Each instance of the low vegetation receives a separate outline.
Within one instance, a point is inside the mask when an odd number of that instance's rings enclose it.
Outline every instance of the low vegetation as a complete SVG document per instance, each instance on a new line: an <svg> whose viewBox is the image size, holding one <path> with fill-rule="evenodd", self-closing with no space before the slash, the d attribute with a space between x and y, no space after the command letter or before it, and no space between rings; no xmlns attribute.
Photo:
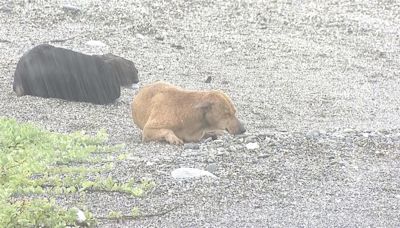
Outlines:
<svg viewBox="0 0 400 228"><path fill-rule="evenodd" d="M81 132L69 134L62 134L49 132L29 124L21 124L12 119L0 118L0 227L53 227L78 226L77 217L78 208L74 207L69 208L61 206L56 201L57 196L71 194L78 194L84 198L84 193L96 191L109 191L124 193L139 197L154 184L148 180L138 183L133 180L123 183L117 182L111 177L106 178L101 177L101 173L113 167L112 161L101 162L102 156L93 156L93 154L103 154L115 151L119 147L109 147L104 144L107 139L106 131L101 131L95 136L88 136ZM88 210L84 210L86 219L83 225L88 226L95 225L95 219ZM88 164L96 163L101 165L94 168ZM131 210L138 214L138 207ZM77 205L84 209L85 205ZM110 220L118 216L112 215Z"/></svg>

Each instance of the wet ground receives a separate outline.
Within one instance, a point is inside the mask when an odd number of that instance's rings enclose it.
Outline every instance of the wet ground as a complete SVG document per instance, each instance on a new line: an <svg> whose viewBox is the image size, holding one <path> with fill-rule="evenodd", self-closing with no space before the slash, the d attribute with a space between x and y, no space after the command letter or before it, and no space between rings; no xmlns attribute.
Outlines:
<svg viewBox="0 0 400 228"><path fill-rule="evenodd" d="M89 133L105 128L110 135L110 144L126 143L127 160L117 162L114 170L107 174L123 181L132 177L153 179L157 187L145 197L140 199L117 193L89 193L83 204L96 216L105 216L112 210L120 210L128 214L133 206L138 206L145 215L174 209L163 215L119 222L99 219L99 227L130 227L134 226L193 227L278 227L309 226L316 227L359 226L400 227L400 118L399 114L400 100L400 5L395 1L376 2L368 1L250 1L135 1L70 1L77 9L66 8L63 1L11 1L0 3L0 116L7 116L34 123L59 133L85 129ZM91 54L111 52L134 61L140 72L141 86L157 80L162 80L191 89L219 89L225 91L237 106L239 116L246 124L248 130L245 136L239 137L226 136L217 141L201 143L198 149L188 149L157 143L141 144L140 133L131 120L129 105L136 91L124 89L121 97L115 104L104 106L29 97L17 98L12 90L13 72L20 56L36 44L48 43ZM190 167L210 170L220 178L177 181L169 173L177 167ZM73 206L77 199L68 195L59 202ZM105 46L86 45L89 40L100 40ZM260 148L252 150L245 148L250 142L259 144ZM204 82L210 75L211 83Z"/></svg>

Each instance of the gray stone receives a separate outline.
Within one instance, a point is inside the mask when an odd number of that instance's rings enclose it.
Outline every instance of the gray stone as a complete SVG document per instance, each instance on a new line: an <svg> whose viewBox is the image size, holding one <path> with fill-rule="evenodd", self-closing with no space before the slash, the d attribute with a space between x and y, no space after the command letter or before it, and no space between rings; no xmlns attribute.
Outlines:
<svg viewBox="0 0 400 228"><path fill-rule="evenodd" d="M246 144L246 148L250 150L254 150L260 148L257 142L253 143L250 143Z"/></svg>
<svg viewBox="0 0 400 228"><path fill-rule="evenodd" d="M86 219L86 217L83 211L76 207L73 207L75 208L71 208L76 211L76 216L77 214L76 221L78 224L82 224L85 223Z"/></svg>
<svg viewBox="0 0 400 228"><path fill-rule="evenodd" d="M184 148L185 150L189 149L196 150L200 148L200 145L196 143L186 143L185 145L184 143Z"/></svg>
<svg viewBox="0 0 400 228"><path fill-rule="evenodd" d="M184 47L182 45L178 44L171 44L171 47L175 48L179 50L184 49Z"/></svg>
<svg viewBox="0 0 400 228"><path fill-rule="evenodd" d="M343 130L343 133L354 133L355 131L353 129L347 128Z"/></svg>
<svg viewBox="0 0 400 228"><path fill-rule="evenodd" d="M368 133L362 133L362 136L366 138L367 138L371 135Z"/></svg>
<svg viewBox="0 0 400 228"><path fill-rule="evenodd" d="M215 173L216 172L218 168L217 164L213 163L211 164L209 164L206 168L207 171L211 173Z"/></svg>
<svg viewBox="0 0 400 228"><path fill-rule="evenodd" d="M136 36L137 38L142 40L145 39L145 36L139 33L137 33Z"/></svg>
<svg viewBox="0 0 400 228"><path fill-rule="evenodd" d="M213 144L218 147L219 147L224 145L224 141L219 139L215 140L214 139Z"/></svg>
<svg viewBox="0 0 400 228"><path fill-rule="evenodd" d="M223 156L231 154L227 151L222 150L218 150L216 153L217 156Z"/></svg>
<svg viewBox="0 0 400 228"><path fill-rule="evenodd" d="M316 138L320 136L322 134L317 130L312 130L308 132L307 132L306 136L308 137L306 138Z"/></svg>
<svg viewBox="0 0 400 228"><path fill-rule="evenodd" d="M161 41L163 41L165 38L163 35L159 34L155 36L155 39Z"/></svg>
<svg viewBox="0 0 400 228"><path fill-rule="evenodd" d="M228 48L223 52L225 53L229 53L233 51L233 49L232 48Z"/></svg>
<svg viewBox="0 0 400 228"><path fill-rule="evenodd" d="M259 159L261 159L269 157L269 155L267 154L260 154L256 157Z"/></svg>
<svg viewBox="0 0 400 228"><path fill-rule="evenodd" d="M136 84L132 84L131 88L134 90L141 88L140 87L138 83Z"/></svg>
<svg viewBox="0 0 400 228"><path fill-rule="evenodd" d="M245 142L248 143L257 141L257 136L252 135L247 137L246 136Z"/></svg>
<svg viewBox="0 0 400 228"><path fill-rule="evenodd" d="M197 178L205 176L213 178L217 178L216 176L208 171L198 169L194 168L180 168L176 169L171 172L171 176L176 179L186 179Z"/></svg>
<svg viewBox="0 0 400 228"><path fill-rule="evenodd" d="M155 163L150 161L147 161L146 164L146 166L151 166L155 165Z"/></svg>
<svg viewBox="0 0 400 228"><path fill-rule="evenodd" d="M62 8L64 12L77 13L81 12L81 9L79 7L72 5L63 5Z"/></svg>

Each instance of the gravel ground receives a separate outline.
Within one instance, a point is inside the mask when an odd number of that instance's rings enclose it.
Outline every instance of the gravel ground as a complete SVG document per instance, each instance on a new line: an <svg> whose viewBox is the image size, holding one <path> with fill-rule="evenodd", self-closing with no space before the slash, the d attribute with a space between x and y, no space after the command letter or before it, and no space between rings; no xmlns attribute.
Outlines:
<svg viewBox="0 0 400 228"><path fill-rule="evenodd" d="M117 193L89 193L84 202L95 216L105 216L112 210L128 214L133 206L139 206L142 212L150 214L174 208L168 214L119 222L99 219L99 227L267 227L400 227L400 78L400 4L396 1L321 1L195 0L191 1L152 0L68 1L68 5L78 6L76 10L64 6L67 2L54 0L29 1L15 0L0 3L0 116L12 117L25 122L33 122L53 131L64 132L83 130L92 133L104 127L110 135L110 144L125 143L128 159L119 162L109 174L120 181L133 177L154 179L156 186L146 197L140 199ZM191 89L221 89L231 96L248 131L244 136L237 137L225 136L218 140L200 143L199 148L192 149L157 143L141 144L140 133L131 120L129 105L136 91L124 89L120 98L115 104L104 106L25 96L18 99L12 90L13 72L20 56L35 45L53 40L52 44L91 54L113 53L134 61L139 69L141 86L161 79ZM211 170L219 179L174 180L170 175L171 171L181 166ZM75 205L76 199L72 195L58 200L65 205ZM92 39L103 42L107 46L92 46L85 44ZM250 150L245 147L249 143L257 143L259 148ZM211 83L203 83L208 76L212 77Z"/></svg>

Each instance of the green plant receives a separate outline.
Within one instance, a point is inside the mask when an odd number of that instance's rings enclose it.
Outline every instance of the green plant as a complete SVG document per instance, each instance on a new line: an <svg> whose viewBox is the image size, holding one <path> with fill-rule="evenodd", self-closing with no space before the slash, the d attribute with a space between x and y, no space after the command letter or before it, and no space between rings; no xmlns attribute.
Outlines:
<svg viewBox="0 0 400 228"><path fill-rule="evenodd" d="M82 194L86 191L94 190L105 191L117 191L131 194L135 196L141 196L152 184L151 182L135 185L134 182L124 183L118 183L110 177L103 181L100 175L102 171L112 169L113 163L108 162L104 163L101 159L92 156L93 154L106 153L120 149L121 147L111 147L103 144L107 139L106 131L102 130L95 137L86 135L82 132L67 134L52 133L41 129L29 124L20 124L11 119L0 118L0 227L64 227L68 225L74 225L77 219L76 210L63 208L55 203L54 197L61 194ZM101 167L91 168L80 164L98 162L105 165ZM87 224L94 224L94 219L86 210ZM87 175L98 177L93 180L88 180Z"/></svg>

